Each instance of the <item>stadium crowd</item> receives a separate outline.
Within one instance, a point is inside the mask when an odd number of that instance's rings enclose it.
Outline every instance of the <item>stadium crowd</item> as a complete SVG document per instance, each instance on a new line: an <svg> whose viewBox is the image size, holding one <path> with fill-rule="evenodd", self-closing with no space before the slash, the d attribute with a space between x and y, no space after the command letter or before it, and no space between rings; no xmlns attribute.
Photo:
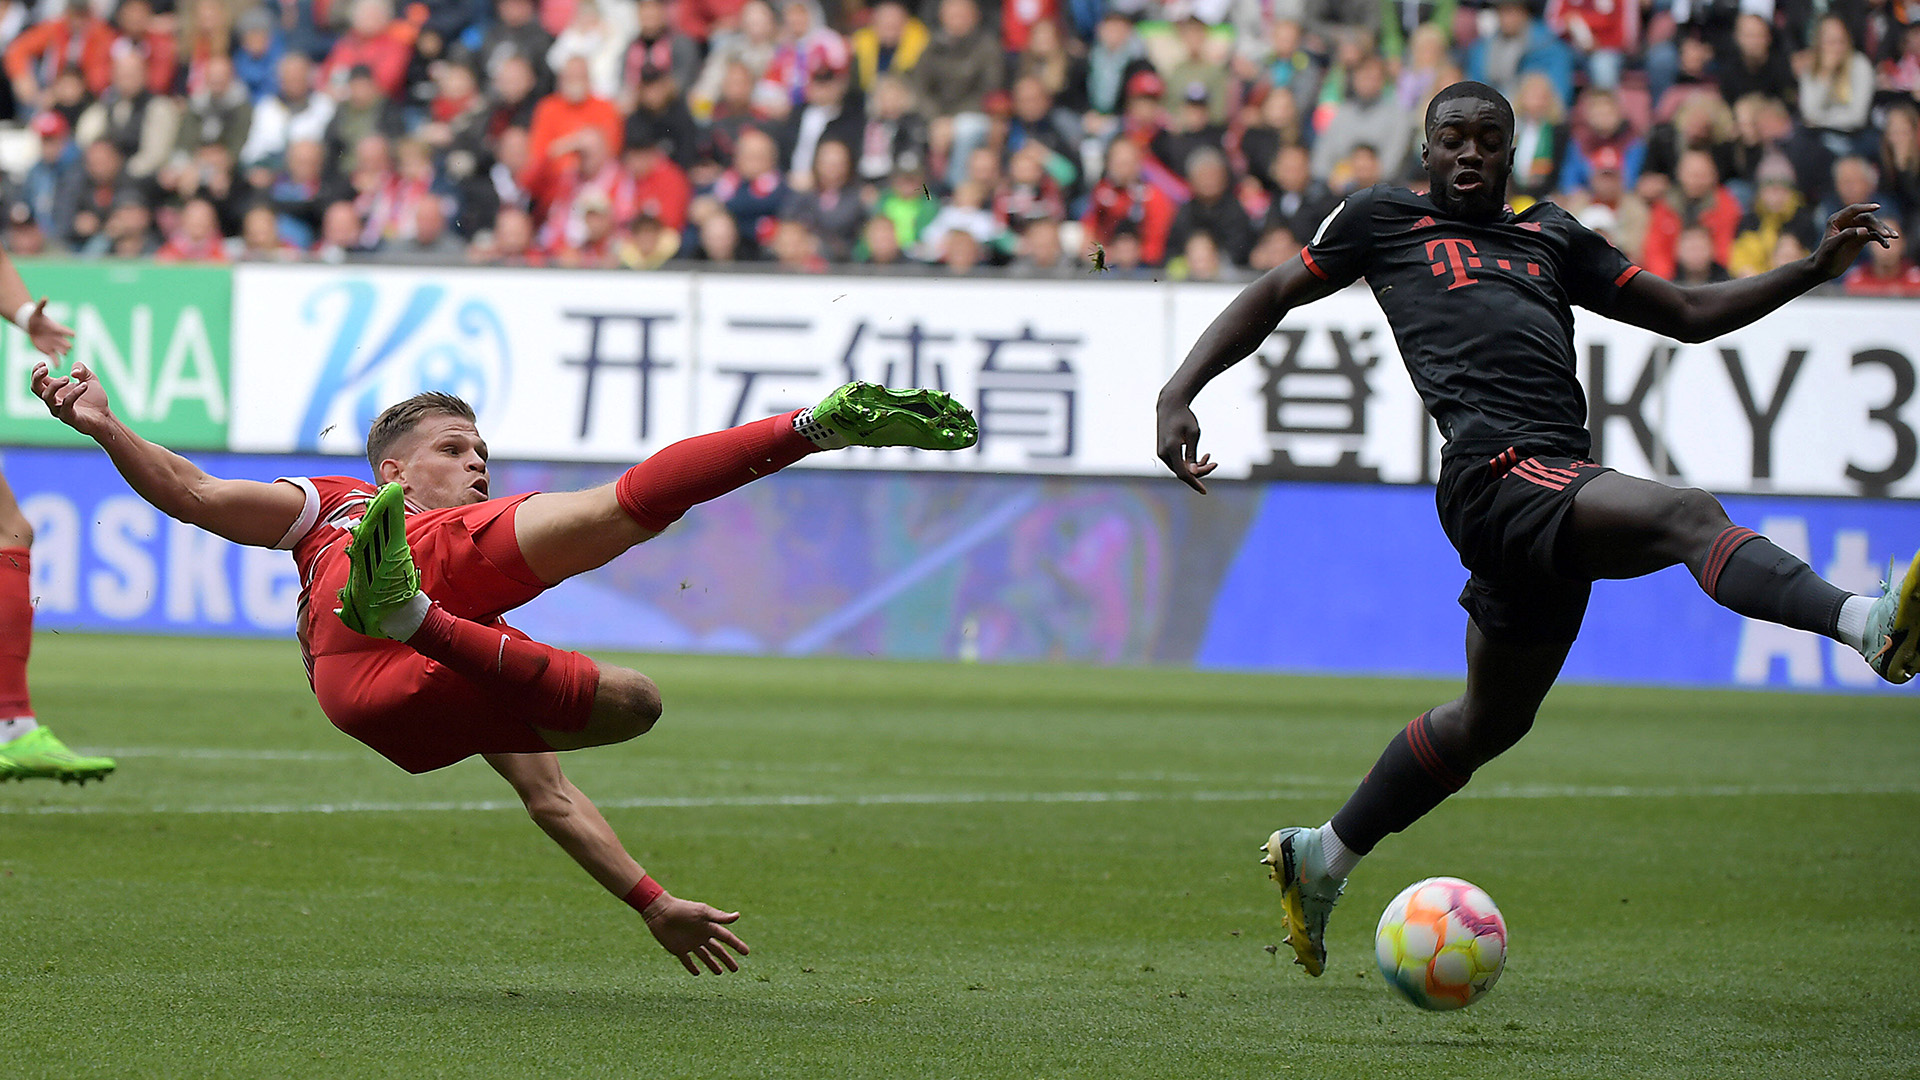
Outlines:
<svg viewBox="0 0 1920 1080"><path fill-rule="evenodd" d="M1114 274L1209 279L1269 268L1292 256L1343 192L1384 180L1420 183L1421 114L1435 90L1463 76L1500 87L1517 113L1513 206L1553 197L1653 272L1691 283L1752 274L1807 253L1836 206L1874 200L1911 228L1920 212L1920 0L1493 0L1008 0L984 10L972 0L566 0L299 0L0 0L0 115L37 138L37 155L7 182L6 237L10 250L184 261L377 259L651 269L676 260L821 268L829 264L933 265L958 274L991 264L1052 273L1098 262ZM1898 245L1872 250L1844 282L1848 291L1920 296L1920 273Z"/></svg>

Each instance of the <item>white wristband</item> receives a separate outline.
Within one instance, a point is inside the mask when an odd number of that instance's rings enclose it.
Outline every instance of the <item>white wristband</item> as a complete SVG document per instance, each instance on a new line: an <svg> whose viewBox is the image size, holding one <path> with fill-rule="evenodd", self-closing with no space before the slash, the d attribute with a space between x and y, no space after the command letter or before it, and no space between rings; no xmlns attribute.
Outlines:
<svg viewBox="0 0 1920 1080"><path fill-rule="evenodd" d="M13 314L12 319L13 323L25 331L29 320L38 305L36 301L29 299Z"/></svg>

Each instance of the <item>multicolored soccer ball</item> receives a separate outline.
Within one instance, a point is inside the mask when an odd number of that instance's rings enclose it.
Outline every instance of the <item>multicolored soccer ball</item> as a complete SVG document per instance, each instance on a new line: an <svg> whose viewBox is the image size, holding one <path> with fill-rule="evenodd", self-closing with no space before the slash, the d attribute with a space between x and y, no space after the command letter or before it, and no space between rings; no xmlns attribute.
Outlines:
<svg viewBox="0 0 1920 1080"><path fill-rule="evenodd" d="M1436 876L1410 885L1386 907L1376 930L1376 958L1387 983L1414 1005L1427 1010L1453 1010L1471 1004L1494 985L1503 970L1507 948L1507 929L1499 910L1485 891L1462 879Z"/></svg>

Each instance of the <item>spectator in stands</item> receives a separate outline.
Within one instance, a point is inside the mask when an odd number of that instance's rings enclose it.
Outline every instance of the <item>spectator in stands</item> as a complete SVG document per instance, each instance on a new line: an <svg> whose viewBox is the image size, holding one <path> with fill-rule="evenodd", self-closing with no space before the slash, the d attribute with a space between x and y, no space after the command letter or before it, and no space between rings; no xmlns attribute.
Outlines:
<svg viewBox="0 0 1920 1080"><path fill-rule="evenodd" d="M623 73L629 48L640 49L640 42L635 40L641 26L635 9L648 12L663 23L655 28L656 35L664 35L664 12L656 0L636 5L617 0L577 0L571 19L556 37L546 57L548 67L557 71L572 57L579 56L587 60L593 94L609 100L618 100L623 86ZM669 60L673 50L670 45L663 52ZM688 39L675 37L679 41L692 45Z"/></svg>
<svg viewBox="0 0 1920 1080"><path fill-rule="evenodd" d="M658 133L638 132L623 150L619 174L612 185L611 194L616 223L626 227L642 216L649 217L676 236L685 228L693 189L686 174L668 155L666 146ZM662 247L662 243L648 245L648 251Z"/></svg>
<svg viewBox="0 0 1920 1080"><path fill-rule="evenodd" d="M1354 68L1351 80L1351 94L1338 107L1328 125L1315 141L1312 160L1314 174L1324 180L1331 176L1336 166L1359 144L1373 146L1379 155L1383 175L1399 176L1410 144L1415 121L1385 90L1385 64L1379 57L1368 56Z"/></svg>
<svg viewBox="0 0 1920 1080"><path fill-rule="evenodd" d="M1366 189L1384 181L1379 152L1372 146L1362 143L1354 146L1343 165L1335 170L1335 189L1345 194Z"/></svg>
<svg viewBox="0 0 1920 1080"><path fill-rule="evenodd" d="M895 266L903 264L904 254L901 249L897 230L891 220L877 213L869 218L863 227L860 241L856 245L853 256L857 263L880 266Z"/></svg>
<svg viewBox="0 0 1920 1080"><path fill-rule="evenodd" d="M588 196L596 194L611 199L611 193L623 178L620 164L598 129L589 127L577 133L567 165L562 169L544 174L541 184L531 189L535 208L543 222L537 234L537 245L551 254L579 244L584 236L585 221L582 215Z"/></svg>
<svg viewBox="0 0 1920 1080"><path fill-rule="evenodd" d="M1269 88L1258 105L1257 119L1243 128L1235 148L1244 163L1244 172L1254 177L1270 192L1279 186L1274 169L1280 150L1288 146L1301 147L1304 160L1307 133L1292 91L1284 87Z"/></svg>
<svg viewBox="0 0 1920 1080"><path fill-rule="evenodd" d="M1643 196L1651 201L1659 198L1677 175L1678 162L1689 151L1703 152L1712 159L1717 174L1723 177L1737 174L1736 148L1739 142L1731 110L1717 93L1692 92L1680 102L1671 121L1656 124L1647 136L1647 150L1637 185Z"/></svg>
<svg viewBox="0 0 1920 1080"><path fill-rule="evenodd" d="M343 173L351 173L359 167L354 155L369 136L399 137L405 130L404 118L397 104L381 92L369 68L362 66L353 69L349 74L346 96L336 107L327 127L325 139L330 155Z"/></svg>
<svg viewBox="0 0 1920 1080"><path fill-rule="evenodd" d="M44 90L59 72L90 52L110 52L114 33L110 26L94 14L88 0L66 0L59 14L27 27L5 48L4 65L12 87L17 110L24 114L42 107Z"/></svg>
<svg viewBox="0 0 1920 1080"><path fill-rule="evenodd" d="M232 54L235 76L247 89L250 97L257 102L272 94L278 86L278 73L280 62L286 51L275 20L265 7L250 7L236 21L236 48ZM123 11L127 0L122 0Z"/></svg>
<svg viewBox="0 0 1920 1080"><path fill-rule="evenodd" d="M1589 85L1610 89L1618 88L1625 58L1639 49L1640 21L1640 3L1617 0L1548 0L1546 18L1549 28L1569 41L1582 61Z"/></svg>
<svg viewBox="0 0 1920 1080"><path fill-rule="evenodd" d="M677 7L677 22L681 32L704 44L709 44L723 34L737 29L744 18L743 0L679 0Z"/></svg>
<svg viewBox="0 0 1920 1080"><path fill-rule="evenodd" d="M531 217L524 209L514 206L504 206L500 211L486 240L475 245L470 254L475 261L501 266L541 266L547 261L534 245L534 225Z"/></svg>
<svg viewBox="0 0 1920 1080"><path fill-rule="evenodd" d="M1262 227L1263 233L1282 227L1293 237L1311 237L1320 222L1336 203L1337 198L1326 185L1312 176L1308 152L1302 145L1283 146L1276 154L1272 168L1276 185Z"/></svg>
<svg viewBox="0 0 1920 1080"><path fill-rule="evenodd" d="M1187 180L1192 196L1176 213L1169 228L1168 245L1174 251L1186 251L1189 238L1196 233L1206 233L1218 247L1213 256L1216 262L1222 257L1236 266L1245 266L1256 238L1254 225L1229 186L1231 178L1224 155L1209 148L1195 152L1187 161Z"/></svg>
<svg viewBox="0 0 1920 1080"><path fill-rule="evenodd" d="M940 256L938 262L951 276L962 276L972 273L984 260L987 248L972 233L960 228L946 229L940 244Z"/></svg>
<svg viewBox="0 0 1920 1080"><path fill-rule="evenodd" d="M1258 272L1264 273L1278 267L1298 255L1302 245L1296 235L1283 225L1269 225L1262 233L1249 259L1249 267Z"/></svg>
<svg viewBox="0 0 1920 1080"><path fill-rule="evenodd" d="M1206 123L1224 127L1227 118L1230 82L1224 59L1225 48L1215 50L1208 25L1190 10L1177 24L1180 51L1178 60L1167 69L1163 77L1168 85L1165 107L1171 112L1179 110L1184 104L1197 102L1206 108ZM1167 162L1170 167L1178 167L1174 162Z"/></svg>
<svg viewBox="0 0 1920 1080"><path fill-rule="evenodd" d="M1787 153L1793 134L1793 122L1785 104L1777 99L1754 93L1736 100L1733 110L1735 135L1733 150L1737 170L1726 179L1744 203L1750 202L1758 168L1769 155Z"/></svg>
<svg viewBox="0 0 1920 1080"><path fill-rule="evenodd" d="M850 52L859 87L863 93L871 93L881 75L905 75L913 69L932 38L928 27L910 13L904 0L881 0L872 6L869 24L855 31L850 37Z"/></svg>
<svg viewBox="0 0 1920 1080"><path fill-rule="evenodd" d="M1773 252L1782 233L1788 230L1804 236L1815 233L1816 225L1799 190L1792 167L1782 155L1772 154L1762 163L1756 174L1757 186L1751 210L1741 219L1727 263L1730 273L1736 277L1752 276L1770 269Z"/></svg>
<svg viewBox="0 0 1920 1080"><path fill-rule="evenodd" d="M732 215L723 211L710 213L698 218L696 223L698 245L694 253L696 259L720 265L736 263L752 256L742 251L740 230Z"/></svg>
<svg viewBox="0 0 1920 1080"><path fill-rule="evenodd" d="M846 143L837 139L819 142L810 162L812 174L804 185L789 193L779 215L782 221L801 224L813 239L813 247L827 259L836 262L847 262L867 218L866 210L853 186L851 152Z"/></svg>
<svg viewBox="0 0 1920 1080"><path fill-rule="evenodd" d="M1206 87L1198 83L1190 84L1168 130L1155 138L1150 143L1154 156L1169 169L1177 173L1184 173L1187 163L1194 153L1204 150L1223 153L1227 134L1224 125L1213 122Z"/></svg>
<svg viewBox="0 0 1920 1080"><path fill-rule="evenodd" d="M1889 106L1885 111L1880 143L1879 165L1882 188L1897 201L1905 218L1904 231L1910 231L1920 214L1920 114L1912 103L1902 102Z"/></svg>
<svg viewBox="0 0 1920 1080"><path fill-rule="evenodd" d="M1099 21L1095 40L1088 53L1086 92L1088 100L1088 114L1082 120L1089 133L1104 136L1114 129L1117 117L1123 106L1126 87L1131 78L1144 70L1151 71L1144 45L1137 34L1131 17L1118 7L1109 5Z"/></svg>
<svg viewBox="0 0 1920 1080"><path fill-rule="evenodd" d="M1035 73L1017 78L1012 89L1012 115L1009 119L1003 149L1009 156L1034 145L1044 151L1047 170L1064 190L1077 187L1079 177L1078 158L1082 134L1079 115L1057 105L1043 78Z"/></svg>
<svg viewBox="0 0 1920 1080"><path fill-rule="evenodd" d="M1382 6L1375 0L1304 0L1303 23L1308 33L1307 48L1323 55L1334 52L1337 43L1353 39L1363 33L1369 35L1376 33L1381 20Z"/></svg>
<svg viewBox="0 0 1920 1080"><path fill-rule="evenodd" d="M1885 248L1869 244L1866 258L1846 273L1841 286L1849 295L1920 297L1920 269L1906 259L1906 245L1904 234L1892 238Z"/></svg>
<svg viewBox="0 0 1920 1080"><path fill-rule="evenodd" d="M443 60L433 64L433 97L426 103L426 116L414 132L438 152L444 152L456 146L473 152L485 146L491 104L479 89L476 71L463 61Z"/></svg>
<svg viewBox="0 0 1920 1080"><path fill-rule="evenodd" d="M1004 229L1017 229L1020 222L1043 217L1059 222L1066 218L1066 201L1059 183L1046 169L1052 153L1039 143L1029 143L1010 157L1006 176L1000 180L992 197L991 208L997 220Z"/></svg>
<svg viewBox="0 0 1920 1080"><path fill-rule="evenodd" d="M279 231L277 216L271 206L261 203L249 208L244 215L240 234L241 246L235 257L239 261L284 263L304 261L306 252L291 242Z"/></svg>
<svg viewBox="0 0 1920 1080"><path fill-rule="evenodd" d="M1716 66L1719 89L1730 106L1750 94L1760 94L1792 105L1797 99L1798 84L1785 48L1777 39L1770 21L1758 14L1749 12L1740 15L1736 21L1730 47L1723 49Z"/></svg>
<svg viewBox="0 0 1920 1080"><path fill-rule="evenodd" d="M913 92L907 81L893 74L878 78L870 100L870 106L860 137L854 144L858 151L858 173L862 180L871 184L883 183L893 172L895 164L903 154L911 153L920 161L925 161L928 153L928 126L924 118L914 111Z"/></svg>
<svg viewBox="0 0 1920 1080"><path fill-rule="evenodd" d="M806 273L824 273L827 268L827 260L822 256L820 239L803 220L780 220L776 227L771 247L776 264L784 269Z"/></svg>
<svg viewBox="0 0 1920 1080"><path fill-rule="evenodd" d="M722 82L720 98L713 103L708 119L696 132L694 163L688 172L698 185L710 184L732 159L739 135L747 127L767 127L768 119L751 101L756 82L744 64L733 63Z"/></svg>
<svg viewBox="0 0 1920 1080"><path fill-rule="evenodd" d="M488 102L485 128L488 138L498 140L508 128L531 129L534 112L541 100L536 92L540 81L533 63L517 55L505 57L492 71L491 81L487 91Z"/></svg>
<svg viewBox="0 0 1920 1080"><path fill-rule="evenodd" d="M835 141L850 145L861 137L865 124L861 110L847 101L852 79L848 70L822 65L811 72L804 106L794 111L774 132L788 165L788 185L795 188L810 187L814 173L813 158L817 148L825 142Z"/></svg>
<svg viewBox="0 0 1920 1080"><path fill-rule="evenodd" d="M715 105L722 97L723 83L730 75L729 69L736 65L744 68L748 78L747 94L741 95L742 100L750 100L753 90L771 63L777 47L777 23L772 10L764 0L750 0L739 10L739 28L715 33L700 73L687 95L692 112L703 120L708 119Z"/></svg>
<svg viewBox="0 0 1920 1080"><path fill-rule="evenodd" d="M1157 266L1165 257L1167 236L1176 210L1171 199L1160 189L1144 181L1142 173L1143 153L1134 142L1118 138L1108 148L1104 175L1091 194L1083 223L1088 240L1112 247L1121 234L1123 222L1137 241L1140 261Z"/></svg>
<svg viewBox="0 0 1920 1080"><path fill-rule="evenodd" d="M78 252L83 257L143 258L155 255L158 245L153 226L153 214L147 205L136 196L120 199L113 205L103 226Z"/></svg>
<svg viewBox="0 0 1920 1080"><path fill-rule="evenodd" d="M1052 275L1073 265L1073 256L1064 250L1061 241L1061 222L1048 217L1041 216L1016 221L1019 239L1012 265L1017 270Z"/></svg>
<svg viewBox="0 0 1920 1080"><path fill-rule="evenodd" d="M80 171L81 154L71 137L68 122L57 112L48 111L36 115L29 126L38 139L40 152L19 185L18 197L29 207L36 221L53 221L61 188L72 182L68 179Z"/></svg>
<svg viewBox="0 0 1920 1080"><path fill-rule="evenodd" d="M229 260L215 207L205 198L193 198L185 204L179 216L179 224L155 254L155 260L162 263L185 262L202 262L223 263Z"/></svg>
<svg viewBox="0 0 1920 1080"><path fill-rule="evenodd" d="M1625 165L1619 153L1610 146L1603 146L1593 153L1589 178L1589 199L1591 204L1607 208L1614 215L1616 246L1631 259L1641 260L1645 247L1651 215L1651 207L1626 180Z"/></svg>
<svg viewBox="0 0 1920 1080"><path fill-rule="evenodd" d="M623 66L625 87L638 86L643 70L664 71L677 89L683 90L693 85L700 71L701 56L698 44L692 39L675 31L669 22L664 0L637 0L635 11L637 22L637 35L627 49ZM632 107L632 99L624 103L629 111Z"/></svg>
<svg viewBox="0 0 1920 1080"><path fill-rule="evenodd" d="M1296 19L1282 17L1272 20L1261 68L1270 91L1286 90L1293 99L1297 111L1318 100L1323 68L1319 61L1302 46L1302 26Z"/></svg>
<svg viewBox="0 0 1920 1080"><path fill-rule="evenodd" d="M450 262L463 253L466 245L450 232L448 226L446 204L440 197L429 195L418 200L412 208L410 216L410 235L396 240L387 250L391 253L418 259Z"/></svg>
<svg viewBox="0 0 1920 1080"><path fill-rule="evenodd" d="M1817 206L1815 213L1816 220L1824 221L1844 206L1860 203L1874 203L1882 205L1885 216L1899 221L1906 210L1892 198L1881 191L1879 170L1869 159L1856 155L1847 155L1836 160L1831 167L1831 191Z"/></svg>
<svg viewBox="0 0 1920 1080"><path fill-rule="evenodd" d="M323 212L321 237L314 251L316 261L334 264L341 263L367 250L361 246L363 226L359 213L350 201L338 201L328 205Z"/></svg>
<svg viewBox="0 0 1920 1080"><path fill-rule="evenodd" d="M140 54L147 60L147 87L154 94L167 94L173 91L178 59L177 41L170 26L157 26L151 0L121 0L113 15L113 33L109 35L89 35L81 61L90 93L97 95L105 92L112 80L112 64L115 53L131 51Z"/></svg>
<svg viewBox="0 0 1920 1080"><path fill-rule="evenodd" d="M1563 102L1572 100L1574 57L1570 48L1552 34L1544 22L1533 15L1528 0L1500 0L1496 5L1496 25L1493 32L1476 40L1468 50L1466 76L1493 86L1511 99L1516 96L1523 76L1536 71L1545 74L1552 80L1558 95Z"/></svg>
<svg viewBox="0 0 1920 1080"><path fill-rule="evenodd" d="M352 0L348 30L336 41L320 71L321 83L337 97L345 96L347 79L352 71L363 66L369 69L381 93L391 99L399 99L404 88L407 70L412 54L412 27L395 20L390 0Z"/></svg>
<svg viewBox="0 0 1920 1080"><path fill-rule="evenodd" d="M631 138L648 131L673 160L684 168L693 164L699 144L698 128L670 76L662 68L642 68L636 103L626 119L625 129Z"/></svg>
<svg viewBox="0 0 1920 1080"><path fill-rule="evenodd" d="M215 207L222 235L237 235L245 208L251 203L252 193L243 179L238 176L232 155L223 143L212 142L199 147L190 158L180 157L169 163L156 176L164 191L173 197L161 203L156 214L163 227L169 230L175 225L174 208L193 198L205 198Z"/></svg>
<svg viewBox="0 0 1920 1080"><path fill-rule="evenodd" d="M1522 79L1520 96L1513 103L1516 115L1515 158L1509 187L1514 195L1535 201L1546 198L1557 190L1571 140L1569 128L1565 123L1561 102L1547 76L1535 71Z"/></svg>
<svg viewBox="0 0 1920 1080"><path fill-rule="evenodd" d="M1845 20L1831 14L1819 21L1810 55L1800 75L1799 107L1803 124L1817 134L1828 151L1837 156L1860 150L1872 107L1874 77L1871 63L1856 47Z"/></svg>
<svg viewBox="0 0 1920 1080"><path fill-rule="evenodd" d="M980 26L979 10L974 0L939 0L939 26L913 70L918 103L933 128L950 130L948 183L957 184L963 176L966 159L988 137L990 122L984 108L987 95L999 89L1003 82L1004 61L997 40Z"/></svg>
<svg viewBox="0 0 1920 1080"><path fill-rule="evenodd" d="M633 222L617 249L619 264L629 269L644 270L656 269L679 255L681 244L681 229L668 227L651 213L643 212Z"/></svg>
<svg viewBox="0 0 1920 1080"><path fill-rule="evenodd" d="M1883 89L1903 92L1920 98L1920 20L1916 20L1907 26L1901 36L1901 46L1897 54L1881 65L1880 84Z"/></svg>
<svg viewBox="0 0 1920 1080"><path fill-rule="evenodd" d="M555 91L542 100L535 109L529 135L529 172L522 181L536 191L555 177L576 169L582 131L590 129L597 133L603 146L610 151L617 150L623 143L623 123L621 115L611 101L593 95L589 68L584 57L575 56L567 60L559 72Z"/></svg>
<svg viewBox="0 0 1920 1080"><path fill-rule="evenodd" d="M762 75L762 86L756 90L756 99L764 99L771 107L778 108L777 102L784 102L786 108L779 111L778 116L804 103L805 90L814 69L822 66L845 70L849 65L845 39L829 27L816 24L814 7L806 0L786 0L781 11L781 28L773 58Z"/></svg>
<svg viewBox="0 0 1920 1080"><path fill-rule="evenodd" d="M1723 265L1727 262L1736 231L1743 214L1737 199L1722 185L1712 155L1704 150L1688 150L1682 154L1673 185L1663 198L1651 202L1649 226L1642 264L1648 271L1671 280L1676 272L1678 238L1685 229L1696 225L1706 228L1713 241L1713 260Z"/></svg>
<svg viewBox="0 0 1920 1080"><path fill-rule="evenodd" d="M274 169L290 143L298 141L324 142L335 111L335 104L329 96L316 92L313 85L313 63L302 52L287 52L278 64L278 80L275 92L255 103L246 141L240 150L239 159L244 167Z"/></svg>
<svg viewBox="0 0 1920 1080"><path fill-rule="evenodd" d="M1213 236L1205 232L1197 232L1188 236L1181 248L1181 255L1172 274L1175 280L1208 281L1219 281L1221 276L1222 262L1220 247Z"/></svg>
<svg viewBox="0 0 1920 1080"><path fill-rule="evenodd" d="M50 87L43 96L43 108L39 111L56 113L67 120L70 128L76 126L80 116L95 102L78 67L69 67L56 75Z"/></svg>
<svg viewBox="0 0 1920 1080"><path fill-rule="evenodd" d="M191 157L201 146L211 143L223 144L232 159L238 160L249 136L254 110L250 92L236 77L231 58L223 55L210 58L205 66L205 77L201 86L187 98L176 141L175 158Z"/></svg>
<svg viewBox="0 0 1920 1080"><path fill-rule="evenodd" d="M173 98L154 94L147 88L145 60L134 52L125 52L113 60L113 80L106 93L82 114L75 128L76 137L83 145L102 140L111 141L125 160L126 172L138 180L153 175L172 153L178 131L179 111Z"/></svg>
<svg viewBox="0 0 1920 1080"><path fill-rule="evenodd" d="M1427 22L1416 28L1411 36L1407 57L1396 79L1395 95L1402 108L1409 111L1423 109L1426 102L1435 92L1458 79L1458 72L1448 52L1447 33L1437 23Z"/></svg>
<svg viewBox="0 0 1920 1080"><path fill-rule="evenodd" d="M932 199L923 158L918 152L909 150L900 154L888 179L888 186L875 205L873 217L891 222L895 230L897 246L909 250L917 243L922 232L938 211L938 206Z"/></svg>
<svg viewBox="0 0 1920 1080"><path fill-rule="evenodd" d="M1706 285L1730 280L1731 276L1726 267L1715 257L1715 241L1711 232L1704 226L1695 224L1681 231L1676 245L1674 283L1684 286Z"/></svg>
<svg viewBox="0 0 1920 1080"><path fill-rule="evenodd" d="M1126 279L1146 278L1152 270L1145 260L1139 222L1122 221L1115 228L1110 240L1104 244L1095 243L1092 248L1093 257L1104 262L1104 272L1114 277Z"/></svg>
<svg viewBox="0 0 1920 1080"><path fill-rule="evenodd" d="M742 132L732 168L723 173L708 194L719 202L738 228L737 245L744 257L754 258L771 239L778 213L789 192L778 165L777 147L772 137L763 132L749 128Z"/></svg>
<svg viewBox="0 0 1920 1080"><path fill-rule="evenodd" d="M534 0L495 0L495 17L482 38L479 48L479 62L490 83L503 78L502 66L510 59L523 60L536 81L526 92L536 100L548 93L546 58L554 40L536 19Z"/></svg>
<svg viewBox="0 0 1920 1080"><path fill-rule="evenodd" d="M322 217L326 207L334 202L351 198L352 192L342 180L328 176L325 171L327 157L324 145L319 140L301 139L289 143L284 155L284 162L265 191L265 197L277 215L279 231L299 246L311 248L320 233Z"/></svg>
<svg viewBox="0 0 1920 1080"><path fill-rule="evenodd" d="M1088 107L1086 88L1087 66L1084 57L1069 49L1057 22L1049 19L1033 24L1025 50L1014 57L1012 74L1016 82L1022 78L1031 77L1038 80L1056 107L1064 109L1073 115L1076 128Z"/></svg>

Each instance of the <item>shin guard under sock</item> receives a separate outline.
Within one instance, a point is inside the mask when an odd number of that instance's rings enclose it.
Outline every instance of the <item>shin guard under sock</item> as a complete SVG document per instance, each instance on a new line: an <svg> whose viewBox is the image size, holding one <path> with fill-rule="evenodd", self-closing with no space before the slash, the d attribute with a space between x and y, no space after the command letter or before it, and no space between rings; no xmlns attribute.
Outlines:
<svg viewBox="0 0 1920 1080"><path fill-rule="evenodd" d="M32 711L27 683L27 665L31 647L33 612L30 590L30 552L24 548L0 548L0 720L31 716Z"/></svg>
<svg viewBox="0 0 1920 1080"><path fill-rule="evenodd" d="M1331 826L1351 852L1365 856L1387 834L1402 831L1465 785L1469 777L1447 764L1434 748L1428 713L1423 713L1393 738L1346 804L1332 817Z"/></svg>
<svg viewBox="0 0 1920 1080"><path fill-rule="evenodd" d="M1843 605L1851 594L1821 579L1806 563L1759 534L1737 525L1722 531L1710 547L1697 579L1705 592L1717 602L1741 615L1837 638L1838 619Z"/></svg>
<svg viewBox="0 0 1920 1080"><path fill-rule="evenodd" d="M599 677L598 665L586 656L508 634L496 627L461 619L435 604L406 644L424 656L485 687L536 696L543 702L539 718L528 721L536 726L562 731L580 731L587 724Z"/></svg>
<svg viewBox="0 0 1920 1080"><path fill-rule="evenodd" d="M616 484L616 495L622 508L641 526L653 532L663 531L694 505L708 501L787 466L820 448L794 428L795 413L787 413L733 428L676 442L629 469Z"/></svg>

